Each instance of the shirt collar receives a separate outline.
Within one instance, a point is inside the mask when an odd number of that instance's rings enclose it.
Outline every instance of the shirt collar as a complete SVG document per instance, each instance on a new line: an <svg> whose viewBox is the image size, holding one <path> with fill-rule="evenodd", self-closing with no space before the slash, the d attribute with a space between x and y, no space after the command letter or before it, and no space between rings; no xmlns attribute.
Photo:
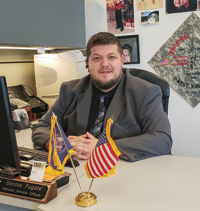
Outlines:
<svg viewBox="0 0 200 211"><path fill-rule="evenodd" d="M99 89L93 84L92 85L93 91L98 98L102 95L104 95L104 96L112 98L120 82L113 88L113 89L108 92L104 92Z"/></svg>

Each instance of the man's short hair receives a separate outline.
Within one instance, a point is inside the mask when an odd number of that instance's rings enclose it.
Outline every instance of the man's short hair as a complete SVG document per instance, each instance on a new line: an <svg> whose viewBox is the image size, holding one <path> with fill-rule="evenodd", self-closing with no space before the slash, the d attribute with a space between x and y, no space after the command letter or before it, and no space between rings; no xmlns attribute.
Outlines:
<svg viewBox="0 0 200 211"><path fill-rule="evenodd" d="M86 55L88 59L91 54L91 49L93 46L102 45L116 44L117 46L118 51L121 56L123 53L121 44L117 37L111 33L107 32L100 32L92 36L89 40L87 44L86 51Z"/></svg>

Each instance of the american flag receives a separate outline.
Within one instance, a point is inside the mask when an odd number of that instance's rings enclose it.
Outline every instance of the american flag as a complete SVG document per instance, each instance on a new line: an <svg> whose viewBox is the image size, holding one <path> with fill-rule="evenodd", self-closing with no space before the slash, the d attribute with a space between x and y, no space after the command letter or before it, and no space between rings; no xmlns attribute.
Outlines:
<svg viewBox="0 0 200 211"><path fill-rule="evenodd" d="M160 59L159 61L159 65L169 65L169 59Z"/></svg>
<svg viewBox="0 0 200 211"><path fill-rule="evenodd" d="M107 125L99 139L91 155L85 165L85 169L88 177L91 178L107 177L111 175L116 174L115 169L117 165L119 155L121 154L117 148L113 140L110 135L110 127L113 119L109 119L107 123Z"/></svg>
<svg viewBox="0 0 200 211"><path fill-rule="evenodd" d="M49 152L48 159L51 170L53 169L53 170L55 174L64 174L64 167L66 162L69 157L69 152L70 154L70 155L74 153L70 143L58 121L56 120L56 116L52 116L51 121L51 132L50 137Z"/></svg>

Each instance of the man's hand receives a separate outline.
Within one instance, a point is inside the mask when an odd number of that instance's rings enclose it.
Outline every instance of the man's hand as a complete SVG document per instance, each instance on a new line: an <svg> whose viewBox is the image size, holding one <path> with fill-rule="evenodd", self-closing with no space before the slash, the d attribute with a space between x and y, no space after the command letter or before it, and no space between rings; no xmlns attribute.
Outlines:
<svg viewBox="0 0 200 211"><path fill-rule="evenodd" d="M74 158L87 160L91 154L97 143L98 139L97 139L88 132L84 135L80 136L68 136L68 139L71 144L72 147L74 151L75 151L73 155L72 155Z"/></svg>
<svg viewBox="0 0 200 211"><path fill-rule="evenodd" d="M49 144L50 140L48 140L44 143L43 148L47 151L49 151Z"/></svg>

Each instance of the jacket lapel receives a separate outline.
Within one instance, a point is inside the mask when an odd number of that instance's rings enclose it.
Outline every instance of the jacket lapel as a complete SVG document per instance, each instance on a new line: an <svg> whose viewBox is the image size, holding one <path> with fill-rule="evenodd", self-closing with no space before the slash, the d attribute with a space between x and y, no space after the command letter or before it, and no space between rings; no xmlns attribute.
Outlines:
<svg viewBox="0 0 200 211"><path fill-rule="evenodd" d="M125 103L124 90L125 77L123 73L123 75L119 85L114 95L112 100L106 113L106 115L104 121L104 129L107 123L107 120L112 117L113 119L113 124L117 120L123 108Z"/></svg>
<svg viewBox="0 0 200 211"><path fill-rule="evenodd" d="M90 82L89 86L83 93L79 94L79 96L77 102L77 135L84 134L87 128L88 120L89 116L90 108L92 97L92 83Z"/></svg>

